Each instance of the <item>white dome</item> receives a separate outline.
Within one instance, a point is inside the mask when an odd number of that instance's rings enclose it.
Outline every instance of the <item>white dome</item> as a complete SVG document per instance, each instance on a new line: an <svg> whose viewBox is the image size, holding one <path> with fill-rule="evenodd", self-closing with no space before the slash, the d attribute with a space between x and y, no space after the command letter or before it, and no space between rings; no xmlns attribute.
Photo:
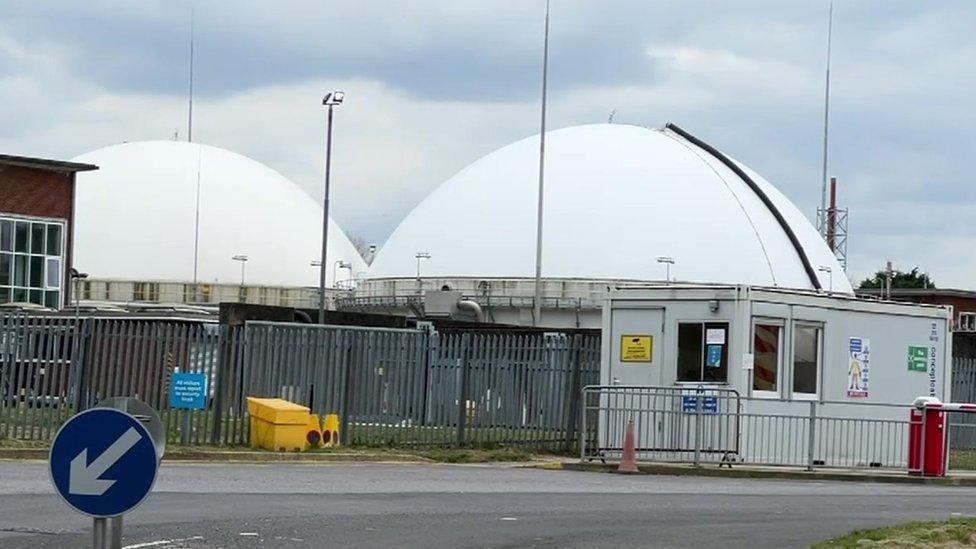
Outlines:
<svg viewBox="0 0 976 549"><path fill-rule="evenodd" d="M100 170L78 174L76 190L75 265L95 278L188 282L193 280L197 192L199 176L199 251L197 280L202 283L241 283L241 265L231 257L240 253L248 256L245 279L248 285L295 286L318 286L318 270L309 264L321 256L322 206L281 174L247 157L215 147L178 141L131 142L107 147L79 156L74 160L98 165ZM351 262L353 275L366 271L365 263L337 224L330 219L327 270L327 282L331 286L334 261ZM339 269L339 279L349 278L349 270Z"/></svg>
<svg viewBox="0 0 976 549"><path fill-rule="evenodd" d="M680 281L730 283L812 289L816 278L828 290L830 274L818 270L825 265L833 271L833 291L853 292L844 272L820 236L798 209L771 184L738 162L726 159L745 173L771 203L765 205L759 193L703 144L697 145L674 129L656 130L618 124L602 124L571 127L547 133L543 257L543 277L561 278L663 280L665 267L656 263L656 256L673 257L672 278ZM425 277L534 277L539 138L534 135L498 150L473 163L436 189L405 218L382 248L369 271L368 278L415 277L417 251L431 252L422 269ZM794 233L797 246L792 243L787 228Z"/></svg>

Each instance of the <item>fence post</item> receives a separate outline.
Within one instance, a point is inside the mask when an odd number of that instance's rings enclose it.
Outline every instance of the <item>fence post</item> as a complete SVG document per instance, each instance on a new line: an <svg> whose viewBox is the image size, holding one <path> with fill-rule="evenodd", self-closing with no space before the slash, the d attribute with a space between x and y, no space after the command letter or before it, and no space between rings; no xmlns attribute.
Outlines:
<svg viewBox="0 0 976 549"><path fill-rule="evenodd" d="M586 420L587 396L585 386L577 391L580 400L579 413L579 433L578 435L580 451L580 459L581 463L585 461L587 431Z"/></svg>
<svg viewBox="0 0 976 549"><path fill-rule="evenodd" d="M237 329L229 325L221 325L218 331L218 346L219 350L214 373L214 395L212 401L212 423L211 444L220 444L221 438L223 407L225 387L224 378L226 373L230 372L230 362L234 354L231 344L231 330Z"/></svg>
<svg viewBox="0 0 976 549"><path fill-rule="evenodd" d="M703 389L700 385L696 390L695 399L696 397L695 416L695 435L694 458L693 465L697 468L700 464L701 434L701 419L703 400Z"/></svg>
<svg viewBox="0 0 976 549"><path fill-rule="evenodd" d="M569 351L571 353L572 367L572 372L567 393L566 410L564 451L568 454L571 450L571 444L576 438L575 431L579 414L578 410L580 402L581 392L580 336L579 334L574 334Z"/></svg>
<svg viewBox="0 0 976 549"><path fill-rule="evenodd" d="M352 393L351 388L352 383L351 378L352 372L353 348L353 344L345 345L348 339L346 330L338 330L337 336L341 347L346 347L342 350L345 358L342 392L342 397L340 405L340 435L339 437L341 445L348 446L351 440L348 430L349 426L349 410L352 409L349 402Z"/></svg>
<svg viewBox="0 0 976 549"><path fill-rule="evenodd" d="M467 390L468 366L469 346L470 340L468 332L461 335L460 377L458 387L458 396L457 445L462 446L465 441Z"/></svg>
<svg viewBox="0 0 976 549"><path fill-rule="evenodd" d="M84 343L89 324L89 319L75 321L75 332L74 353L72 357L72 376L74 379L74 387L72 387L72 398L75 409L75 413L79 413L87 408L87 399L84 394L84 388L86 384L85 379L88 367L88 362L85 358L87 346Z"/></svg>
<svg viewBox="0 0 976 549"><path fill-rule="evenodd" d="M808 437L807 446L807 471L813 471L814 453L816 422L816 401L810 401Z"/></svg>

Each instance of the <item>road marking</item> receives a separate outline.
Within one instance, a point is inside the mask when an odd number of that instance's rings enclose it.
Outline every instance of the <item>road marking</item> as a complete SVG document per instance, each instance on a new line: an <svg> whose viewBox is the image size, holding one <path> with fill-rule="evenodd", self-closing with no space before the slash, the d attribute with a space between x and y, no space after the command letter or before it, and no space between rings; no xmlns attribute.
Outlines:
<svg viewBox="0 0 976 549"><path fill-rule="evenodd" d="M180 538L169 540L162 540L135 544L124 546L123 549L139 549L164 545L168 545L187 541L204 540L203 536L194 536L187 538Z"/></svg>
<svg viewBox="0 0 976 549"><path fill-rule="evenodd" d="M242 532L238 534L240 535L238 536L247 537L257 537L259 534L255 532Z"/></svg>
<svg viewBox="0 0 976 549"><path fill-rule="evenodd" d="M500 520L505 521L517 521L518 519L514 517L501 517Z"/></svg>

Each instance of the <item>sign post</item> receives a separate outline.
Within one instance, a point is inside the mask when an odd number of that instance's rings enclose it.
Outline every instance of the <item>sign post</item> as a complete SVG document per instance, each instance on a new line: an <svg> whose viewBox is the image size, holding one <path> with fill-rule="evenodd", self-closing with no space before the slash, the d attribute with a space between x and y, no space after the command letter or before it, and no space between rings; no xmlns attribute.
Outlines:
<svg viewBox="0 0 976 549"><path fill-rule="evenodd" d="M143 423L128 413L110 408L92 408L74 416L61 427L52 443L49 459L49 472L55 490L69 506L82 513L93 517L93 548L98 549L121 549L122 515L141 504L153 488L158 468L159 454L151 433Z"/></svg>

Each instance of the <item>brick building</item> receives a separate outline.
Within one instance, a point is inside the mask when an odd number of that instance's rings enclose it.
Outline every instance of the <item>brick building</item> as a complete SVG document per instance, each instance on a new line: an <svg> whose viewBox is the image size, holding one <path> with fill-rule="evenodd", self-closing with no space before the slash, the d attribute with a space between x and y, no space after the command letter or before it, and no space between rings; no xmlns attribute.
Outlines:
<svg viewBox="0 0 976 549"><path fill-rule="evenodd" d="M893 288L891 292L891 299L895 301L943 305L949 305L953 307L953 329L954 335L953 354L958 357L976 357L976 291L956 289L934 288L922 289L918 288L906 289ZM884 291L879 289L859 289L855 292L862 297L875 297L879 298L884 295Z"/></svg>
<svg viewBox="0 0 976 549"><path fill-rule="evenodd" d="M73 228L76 172L99 169L94 165L0 154L0 305L11 303L31 303L51 308L61 308L68 302L70 289L69 270L72 264Z"/></svg>

